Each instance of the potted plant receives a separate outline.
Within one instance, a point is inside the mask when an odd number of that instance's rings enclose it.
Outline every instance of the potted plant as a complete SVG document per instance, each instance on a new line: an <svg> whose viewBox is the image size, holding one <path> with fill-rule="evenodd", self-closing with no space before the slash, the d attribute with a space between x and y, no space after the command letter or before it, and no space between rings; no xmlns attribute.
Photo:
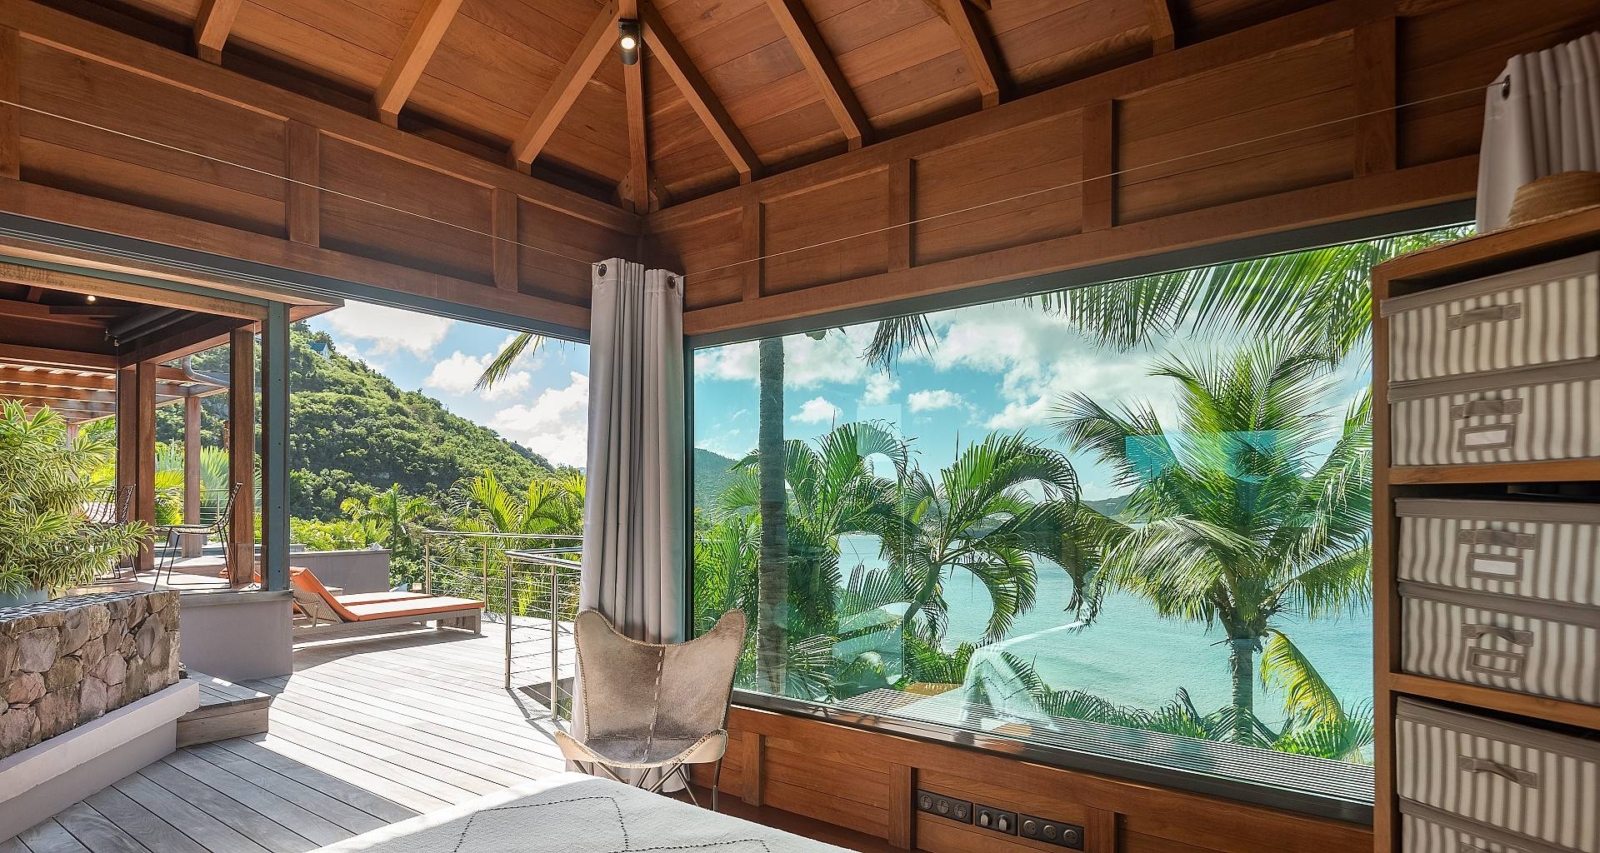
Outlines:
<svg viewBox="0 0 1600 853"><path fill-rule="evenodd" d="M116 524L91 521L84 509L102 497L88 474L110 457L115 447L103 434L87 432L69 441L66 423L58 413L46 408L30 413L16 400L0 400L0 608L44 600L52 593L89 583L120 559L136 553L150 534L148 526L139 522Z"/></svg>

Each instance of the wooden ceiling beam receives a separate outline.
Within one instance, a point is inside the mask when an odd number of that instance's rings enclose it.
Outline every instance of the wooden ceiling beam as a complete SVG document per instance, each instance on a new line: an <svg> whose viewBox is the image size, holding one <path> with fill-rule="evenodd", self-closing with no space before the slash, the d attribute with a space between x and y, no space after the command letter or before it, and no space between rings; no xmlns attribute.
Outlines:
<svg viewBox="0 0 1600 853"><path fill-rule="evenodd" d="M1146 0L1149 9L1152 50L1153 54L1164 53L1175 49L1175 32L1169 0Z"/></svg>
<svg viewBox="0 0 1600 853"><path fill-rule="evenodd" d="M425 0L412 24L398 52L391 62L373 97L373 105L377 118L388 126L396 127L400 110L410 95L461 6L462 0Z"/></svg>
<svg viewBox="0 0 1600 853"><path fill-rule="evenodd" d="M642 10L642 24L645 41L709 132L731 162L739 176L740 183L747 183L758 175L761 165L759 158L728 114L684 49L652 6L647 3Z"/></svg>
<svg viewBox="0 0 1600 853"><path fill-rule="evenodd" d="M196 56L214 64L220 64L222 51L228 38L236 16L243 0L202 0L193 29L193 37Z"/></svg>
<svg viewBox="0 0 1600 853"><path fill-rule="evenodd" d="M998 105L1001 101L1006 73L994 50L993 40L987 31L987 23L978 17L978 12L965 0L927 0L951 27L969 67L970 73L982 99L982 104L985 109Z"/></svg>
<svg viewBox="0 0 1600 853"><path fill-rule="evenodd" d="M643 84L643 49L641 46L637 62L622 65L624 81L629 158L629 170L625 185L626 201L634 212L640 214L647 213L649 208L649 176ZM639 0L619 0L619 19L637 19L639 15Z"/></svg>
<svg viewBox="0 0 1600 853"><path fill-rule="evenodd" d="M844 134L848 150L855 150L870 142L871 128L869 121L801 0L767 0L767 4L794 51L821 91L824 101L834 116Z"/></svg>
<svg viewBox="0 0 1600 853"><path fill-rule="evenodd" d="M575 52L531 115L511 146L509 158L513 166L525 168L531 165L592 77L604 57L614 48L617 23L620 17L618 4L614 1L607 4L581 39Z"/></svg>

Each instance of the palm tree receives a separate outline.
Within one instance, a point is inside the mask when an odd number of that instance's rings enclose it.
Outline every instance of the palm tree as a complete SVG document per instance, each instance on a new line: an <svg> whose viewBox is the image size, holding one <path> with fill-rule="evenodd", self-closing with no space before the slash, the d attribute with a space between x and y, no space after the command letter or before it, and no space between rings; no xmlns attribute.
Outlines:
<svg viewBox="0 0 1600 853"><path fill-rule="evenodd" d="M1329 353L1269 342L1244 348L1230 357L1194 362L1168 356L1151 373L1178 382L1179 428L1168 431L1148 404L1111 410L1078 393L1057 403L1058 429L1074 450L1089 450L1114 469L1118 485L1132 490L1125 513L1132 523L1114 523L1090 597L1118 588L1150 601L1160 615L1222 627L1230 650L1233 691L1233 738L1240 743L1262 743L1254 718L1255 655L1265 649L1272 677L1287 681L1301 697L1333 696L1282 627L1285 617L1318 619L1356 611L1370 604L1371 423L1369 398L1360 394L1335 430L1323 428L1327 417L1312 407L1328 389Z"/></svg>
<svg viewBox="0 0 1600 853"><path fill-rule="evenodd" d="M1065 564L1067 536L1079 492L1075 471L1065 455L1019 435L992 433L979 443L968 446L955 461L932 478L917 468L901 478L899 527L884 539L885 555L904 580L903 596L912 605L907 617L912 629L935 644L944 636L948 612L943 586L956 569L965 570L986 588L993 606L983 638L990 641L1005 636L1016 617L1034 605L1037 557ZM1029 493L1030 488L1043 494L1042 500Z"/></svg>
<svg viewBox="0 0 1600 853"><path fill-rule="evenodd" d="M581 533L585 480L581 473L570 471L557 478L542 477L531 479L521 495L508 490L490 470L466 483L466 501L462 513L464 530L528 535L575 535Z"/></svg>
<svg viewBox="0 0 1600 853"><path fill-rule="evenodd" d="M1233 332L1264 328L1278 330L1301 343L1342 356L1364 343L1370 334L1372 267L1395 256L1466 236L1471 229L1452 228L1358 242L1051 293L1035 298L1068 316L1084 333L1108 346L1126 350L1188 327L1198 333Z"/></svg>
<svg viewBox="0 0 1600 853"><path fill-rule="evenodd" d="M545 342L545 337L532 333L525 332L514 335L485 367L475 384L475 388L479 390L491 387L504 379L518 360L525 355L531 355L537 352Z"/></svg>
<svg viewBox="0 0 1600 853"><path fill-rule="evenodd" d="M415 561L421 558L420 533L440 514L433 503L425 497L404 494L399 484L395 483L388 489L370 497L364 502L354 497L345 499L340 508L350 519L369 531L367 539L386 545L398 561Z"/></svg>

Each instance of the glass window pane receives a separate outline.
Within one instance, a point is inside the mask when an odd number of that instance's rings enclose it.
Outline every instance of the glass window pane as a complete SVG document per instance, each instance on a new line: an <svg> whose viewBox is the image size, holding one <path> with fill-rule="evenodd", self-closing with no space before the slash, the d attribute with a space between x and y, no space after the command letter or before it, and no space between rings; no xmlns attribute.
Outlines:
<svg viewBox="0 0 1600 853"><path fill-rule="evenodd" d="M746 690L1352 800L1371 800L1372 678L1370 607L1371 444L1369 271L1385 258L1461 235L1448 229L991 304L697 350L694 359L694 594L697 631L733 607L755 615L738 682Z"/></svg>

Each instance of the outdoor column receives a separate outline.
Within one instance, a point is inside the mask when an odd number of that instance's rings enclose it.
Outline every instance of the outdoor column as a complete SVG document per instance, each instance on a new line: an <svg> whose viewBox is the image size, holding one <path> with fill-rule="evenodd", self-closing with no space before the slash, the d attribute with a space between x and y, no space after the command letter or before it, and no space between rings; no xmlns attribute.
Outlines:
<svg viewBox="0 0 1600 853"><path fill-rule="evenodd" d="M289 397L289 320L288 305L271 302L262 329L261 380L262 562L263 585L268 590L287 589L289 584L288 425Z"/></svg>
<svg viewBox="0 0 1600 853"><path fill-rule="evenodd" d="M184 431L183 438L184 460L184 524L201 525L201 428L202 422L201 401L199 397L189 396L184 402ZM185 535L182 542L182 555L186 558L199 557L204 541L203 537Z"/></svg>
<svg viewBox="0 0 1600 853"><path fill-rule="evenodd" d="M229 345L230 371L228 395L229 403L229 425L227 440L229 460L229 488L238 488L232 507L227 547L230 569L230 585L241 586L252 582L255 561L254 546L254 478L255 422L254 380L255 368L255 339L253 330L248 327L231 332Z"/></svg>
<svg viewBox="0 0 1600 853"><path fill-rule="evenodd" d="M157 366L154 362L140 362L120 369L117 374L117 481L119 489L133 485L131 519L155 525L155 396ZM154 568L153 541L135 557L138 570L145 571Z"/></svg>

